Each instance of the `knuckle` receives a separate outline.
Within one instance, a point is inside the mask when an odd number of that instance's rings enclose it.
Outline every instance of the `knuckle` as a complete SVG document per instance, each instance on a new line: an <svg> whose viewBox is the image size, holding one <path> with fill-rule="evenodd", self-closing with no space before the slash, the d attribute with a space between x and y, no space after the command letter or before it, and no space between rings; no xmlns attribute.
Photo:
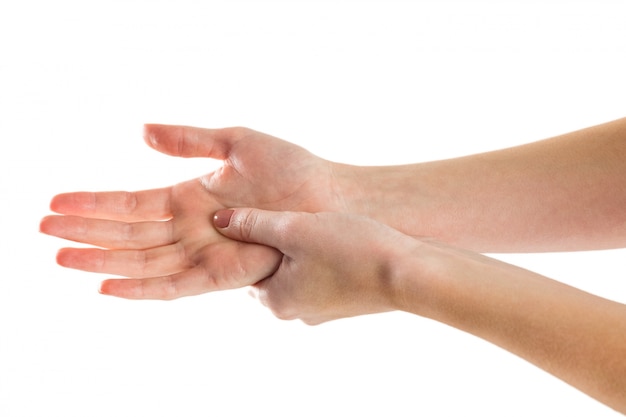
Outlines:
<svg viewBox="0 0 626 417"><path fill-rule="evenodd" d="M122 195L122 199L121 204L122 210L126 213L133 213L137 207L138 203L137 197L135 193L131 192L124 192Z"/></svg>
<svg viewBox="0 0 626 417"><path fill-rule="evenodd" d="M273 315L277 318L281 320L293 320L299 318L299 312L297 308L291 304L287 303L283 300L273 297L266 291L261 291L258 296L261 303L270 310Z"/></svg>
<svg viewBox="0 0 626 417"><path fill-rule="evenodd" d="M305 217L309 215L308 213L301 213L289 212L281 216L274 225L275 229L275 235L281 247L289 251L297 249L302 243L302 239L306 239L308 235Z"/></svg>
<svg viewBox="0 0 626 417"><path fill-rule="evenodd" d="M177 148L176 150L176 154L183 157L197 154L198 144L198 138L195 129L191 129L183 126L180 136L176 144Z"/></svg>
<svg viewBox="0 0 626 417"><path fill-rule="evenodd" d="M291 233L297 235L303 235L308 234L311 216L317 216L317 214L308 213L304 212L292 212L291 215L283 217L283 221L281 225L282 229L287 233Z"/></svg>
<svg viewBox="0 0 626 417"><path fill-rule="evenodd" d="M251 129L241 126L234 126L229 128L225 128L225 132L226 130L231 136L236 138L240 138L248 136L251 132Z"/></svg>
<svg viewBox="0 0 626 417"><path fill-rule="evenodd" d="M161 299L167 301L173 300L180 297L179 291L179 287L176 279L170 276L164 278L163 290L161 294Z"/></svg>
<svg viewBox="0 0 626 417"><path fill-rule="evenodd" d="M120 235L119 235L123 243L133 242L135 238L136 233L136 229L134 224L132 223L124 223L121 227Z"/></svg>
<svg viewBox="0 0 626 417"><path fill-rule="evenodd" d="M162 280L160 284L160 288L156 297L157 299L165 301L170 301L180 297L180 291L177 280L171 276L167 276L162 278Z"/></svg>
<svg viewBox="0 0 626 417"><path fill-rule="evenodd" d="M283 306L279 308L271 308L270 306L270 309L274 315L276 317L281 320L294 320L298 318L298 314L291 308L287 308Z"/></svg>
<svg viewBox="0 0 626 417"><path fill-rule="evenodd" d="M133 259L136 270L135 273L138 276L146 276L148 264L149 266L151 262L150 255L144 250L138 250L134 252L134 259Z"/></svg>
<svg viewBox="0 0 626 417"><path fill-rule="evenodd" d="M239 231L242 237L246 240L252 239L254 235L254 231L257 225L259 218L259 214L255 211L248 211L241 219L238 225L239 227Z"/></svg>
<svg viewBox="0 0 626 417"><path fill-rule="evenodd" d="M188 145L187 144L188 140L187 137L188 133L187 129L183 128L182 127L181 132L179 139L176 143L176 149L175 154L180 156L183 155Z"/></svg>
<svg viewBox="0 0 626 417"><path fill-rule="evenodd" d="M177 265L183 268L189 268L193 267L195 263L190 256L188 249L185 245L180 242L176 242L174 245L175 252L174 253L176 265Z"/></svg>

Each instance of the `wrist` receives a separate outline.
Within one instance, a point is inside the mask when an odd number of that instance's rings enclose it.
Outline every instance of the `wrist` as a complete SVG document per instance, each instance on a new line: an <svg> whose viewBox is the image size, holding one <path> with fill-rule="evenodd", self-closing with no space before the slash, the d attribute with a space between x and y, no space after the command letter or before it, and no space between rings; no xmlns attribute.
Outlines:
<svg viewBox="0 0 626 417"><path fill-rule="evenodd" d="M471 290L473 278L488 274L497 263L481 255L472 253L457 249L437 240L412 238L408 237L412 242L409 252L399 253L394 265L392 277L390 281L392 290L394 309L414 314L450 324L455 321L454 317L458 310L465 308L467 303L474 301L481 303L480 298L473 297L476 291Z"/></svg>
<svg viewBox="0 0 626 417"><path fill-rule="evenodd" d="M406 236L407 242L402 251L396 250L390 258L388 264L388 271L387 284L389 288L389 302L392 310L402 311L422 316L430 316L429 312L432 308L436 287L436 282L444 264L440 263L437 258L428 252L427 244L418 239Z"/></svg>
<svg viewBox="0 0 626 417"><path fill-rule="evenodd" d="M334 163L332 169L343 204L343 210L348 213L357 214L374 219L409 235L432 236L429 225L432 224L427 196L432 193L425 189L428 184L427 180L422 180L420 165L376 166L359 166Z"/></svg>

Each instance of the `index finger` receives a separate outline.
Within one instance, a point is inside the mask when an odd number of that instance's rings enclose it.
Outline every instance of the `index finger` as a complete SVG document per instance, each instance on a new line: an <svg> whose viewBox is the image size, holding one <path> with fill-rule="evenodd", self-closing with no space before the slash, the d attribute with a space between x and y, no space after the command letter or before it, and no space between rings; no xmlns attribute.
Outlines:
<svg viewBox="0 0 626 417"><path fill-rule="evenodd" d="M171 218L171 187L166 188L129 192L124 191L102 192L74 192L55 195L50 204L50 209L58 214L72 215L91 218L125 221L163 220Z"/></svg>

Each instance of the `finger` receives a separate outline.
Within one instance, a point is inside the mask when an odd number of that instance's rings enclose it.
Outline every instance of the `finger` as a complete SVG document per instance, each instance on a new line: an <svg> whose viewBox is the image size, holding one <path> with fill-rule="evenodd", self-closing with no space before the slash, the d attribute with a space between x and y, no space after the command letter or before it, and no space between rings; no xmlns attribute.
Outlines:
<svg viewBox="0 0 626 417"><path fill-rule="evenodd" d="M218 231L229 238L245 242L256 243L269 246L277 249L284 253L292 239L298 239L298 233L294 233L291 229L295 220L305 213L285 212L276 212L257 209L245 208L237 208L239 209L220 210L215 213L213 221Z"/></svg>
<svg viewBox="0 0 626 417"><path fill-rule="evenodd" d="M242 128L208 129L185 126L177 126L153 124L148 124L144 126L144 139L148 145L158 151L169 155L183 157L207 157L222 160L227 158L233 145L249 130Z"/></svg>
<svg viewBox="0 0 626 417"><path fill-rule="evenodd" d="M190 267L190 263L186 258L184 249L179 243L166 246L144 250L107 250L92 248L62 248L57 254L57 263L62 266L89 272L104 273L123 276L144 277L152 277L176 273Z"/></svg>
<svg viewBox="0 0 626 417"><path fill-rule="evenodd" d="M101 286L100 292L104 294L133 299L157 299L166 300L210 292L240 288L252 285L273 274L281 262L282 254L266 246L256 245L233 245L233 241L223 244L221 249L212 251L211 255L205 262L194 267L174 274L156 277L140 279L113 279L105 280Z"/></svg>
<svg viewBox="0 0 626 417"><path fill-rule="evenodd" d="M46 216L40 223L40 232L65 239L111 249L144 249L168 245L174 242L172 225L169 221L127 223L108 220L92 219L75 216L54 216Z"/></svg>
<svg viewBox="0 0 626 417"><path fill-rule="evenodd" d="M219 289L215 283L217 279L211 276L207 276L207 271L200 266L175 274L157 277L138 279L109 279L101 282L100 293L128 299L145 299L170 300L182 297L202 294Z"/></svg>
<svg viewBox="0 0 626 417"><path fill-rule="evenodd" d="M171 218L170 203L171 186L167 188L130 192L119 191L115 192L78 192L59 194L52 199L50 206L52 211L62 214L104 219L126 221L161 220Z"/></svg>
<svg viewBox="0 0 626 417"><path fill-rule="evenodd" d="M196 295L206 292L202 290L198 277L199 273L195 268L178 274L159 277L147 278L140 279L136 278L130 279L109 279L102 282L99 291L102 294L114 296L129 299L144 299L171 300L185 296Z"/></svg>

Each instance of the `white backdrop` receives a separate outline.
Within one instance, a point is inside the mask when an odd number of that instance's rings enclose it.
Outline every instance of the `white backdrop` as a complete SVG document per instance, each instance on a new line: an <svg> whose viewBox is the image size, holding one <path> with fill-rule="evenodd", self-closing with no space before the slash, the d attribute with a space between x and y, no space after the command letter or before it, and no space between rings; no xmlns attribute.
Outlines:
<svg viewBox="0 0 626 417"><path fill-rule="evenodd" d="M143 144L140 133L144 122L185 124L209 127L244 125L292 141L328 159L355 164L396 164L452 157L528 142L626 116L626 7L623 1L416 1L410 2L288 1L22 1L0 0L0 232L0 261L0 416L45 416L339 416L350 415L613 416L612 411L542 371L492 345L430 320L396 313L338 321L315 327L277 320L242 290L211 294L169 302L124 301L96 293L101 276L64 269L54 264L55 251L66 242L37 233L39 219L48 213L48 200L59 191L141 189L170 185L199 175L218 166L211 160L179 160L156 153ZM624 250L587 253L498 256L503 259L609 298L626 303Z"/></svg>

